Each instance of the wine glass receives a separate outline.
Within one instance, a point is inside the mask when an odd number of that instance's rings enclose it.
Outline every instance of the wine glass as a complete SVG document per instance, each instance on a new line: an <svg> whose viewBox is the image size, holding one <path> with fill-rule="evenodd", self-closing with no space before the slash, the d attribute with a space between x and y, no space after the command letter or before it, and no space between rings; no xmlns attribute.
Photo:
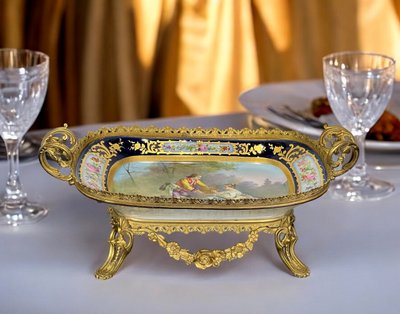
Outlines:
<svg viewBox="0 0 400 314"><path fill-rule="evenodd" d="M390 99L393 88L395 72L395 60L387 56L375 53L350 51L334 53L323 58L323 64L324 78L328 99L334 114L341 125L351 131L356 140L359 147L359 159L354 167L332 187L333 196L351 201L372 200L377 200L387 196L394 191L394 186L388 182L383 181L370 177L367 172L367 165L365 161L365 142L366 134L383 113Z"/></svg>
<svg viewBox="0 0 400 314"><path fill-rule="evenodd" d="M20 182L19 163L19 147L21 140L36 119L43 104L47 89L49 69L49 57L43 53L29 50L4 48L6 49L0 49L0 134L3 139L6 146L8 167L8 178L6 183L5 192L2 198L0 206L0 223L16 226L22 224L35 222L44 217L47 213L47 209L43 208L41 205L29 202Z"/></svg>

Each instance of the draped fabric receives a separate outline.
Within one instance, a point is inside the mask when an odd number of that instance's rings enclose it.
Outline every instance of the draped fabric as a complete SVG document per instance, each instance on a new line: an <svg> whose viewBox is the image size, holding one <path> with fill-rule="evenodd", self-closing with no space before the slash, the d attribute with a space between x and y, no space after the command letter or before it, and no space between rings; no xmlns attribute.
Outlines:
<svg viewBox="0 0 400 314"><path fill-rule="evenodd" d="M0 0L0 46L41 50L51 57L49 87L44 107L37 122L37 127L56 127L65 122L71 125L164 116L216 114L243 110L237 99L241 92L266 82L316 78L322 78L322 57L330 52L345 50L367 50L386 54L400 60L400 0L148 0ZM396 76L400 79L400 65Z"/></svg>

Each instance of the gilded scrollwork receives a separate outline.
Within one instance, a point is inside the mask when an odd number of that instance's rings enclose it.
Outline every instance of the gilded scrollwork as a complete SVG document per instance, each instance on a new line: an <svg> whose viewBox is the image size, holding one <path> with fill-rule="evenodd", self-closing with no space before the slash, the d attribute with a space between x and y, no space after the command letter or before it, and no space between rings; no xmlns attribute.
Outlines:
<svg viewBox="0 0 400 314"><path fill-rule="evenodd" d="M113 208L109 208L109 212L112 218L112 231L110 235L110 249L108 257L102 267L100 267L96 273L96 277L100 279L107 279L112 277L118 270L126 257L129 253L132 247L134 235L142 235L146 234L150 240L158 244L165 249L170 257L178 261L182 260L188 265L192 264L199 269L204 270L211 267L218 267L223 262L242 258L253 249L255 243L258 241L260 232L274 234L277 250L282 260L292 273L296 276L301 277L305 277L309 275L309 269L298 258L295 254L294 247L297 237L293 224L294 220L293 214L264 221L244 222L229 222L210 224L205 224L193 222L187 223L159 222L141 222L126 218L122 216ZM245 242L239 242L228 248L211 250L207 249L201 249L196 252L192 252L187 249L183 248L176 242L168 242L164 236L160 232L168 233L179 232L189 233L190 232L215 232L222 233L228 231L242 232L247 231L248 236Z"/></svg>
<svg viewBox="0 0 400 314"><path fill-rule="evenodd" d="M275 231L275 242L278 253L281 259L291 272L297 277L305 277L309 276L310 272L308 268L295 254L294 247L298 239L298 237L294 226L294 222L295 218L294 215L289 215L284 218L281 222L281 226Z"/></svg>
<svg viewBox="0 0 400 314"><path fill-rule="evenodd" d="M353 161L347 162L343 155L356 145L346 140L342 140L329 148L327 139L333 137L326 131L322 137L320 143L300 133L291 131L257 129L257 130L244 129L238 130L230 128L222 130L218 129L187 128L125 127L106 128L91 132L77 142L70 131L63 127L50 132L43 141L40 153L40 159L44 169L54 176L77 186L79 191L92 198L109 203L138 206L144 205L166 207L191 207L216 208L222 206L241 208L261 208L296 204L311 200L325 193L331 180L336 176L345 172L352 166ZM282 197L232 200L190 199L121 194L108 192L107 185L109 165L118 159L118 154L128 148L156 155L180 154L197 155L228 155L261 157L274 155L284 163L293 175L300 193L286 195ZM337 127L335 133L350 134L342 128ZM171 144L181 144L176 154ZM316 164L312 170L303 171L311 164ZM47 159L56 161L59 167L54 167L54 163L49 163ZM306 155L311 156L301 164ZM285 147L281 146L282 141L287 142ZM62 137L54 135L61 132ZM181 148L187 145L187 151Z"/></svg>
<svg viewBox="0 0 400 314"><path fill-rule="evenodd" d="M169 256L202 269L219 266L223 262L241 258L252 250L259 237L260 232L274 234L277 251L281 259L295 276L304 277L309 275L309 270L298 258L293 250L298 237L294 227L294 217L291 213L293 206L313 200L326 192L330 181L350 169L358 159L358 148L352 135L346 130L340 127L326 127L318 141L298 132L281 130L221 129L186 128L126 127L105 128L89 133L77 142L75 136L65 125L48 133L42 141L39 158L44 169L52 175L75 185L78 190L85 195L100 202L116 205L156 208L174 208L215 210L223 208L252 210L285 208L287 216L282 216L252 221L223 221L213 220L204 222L200 221L181 222L171 221L142 221L124 217L111 208L112 228L109 239L109 253L104 265L97 270L96 277L103 279L110 278L116 273L132 248L134 236L145 235L166 250ZM222 199L216 198L185 198L143 195L111 192L105 182L109 177L113 165L128 156L136 158L142 154L151 154L155 156L140 156L139 159L159 160L157 155L194 155L176 158L172 156L162 156L167 160L181 162L185 159L204 161L213 160L224 160L228 155L256 157L252 158L234 157L230 159L242 161L248 159L258 163L263 158L269 158L279 165L286 163L285 173L295 176L300 189L282 196L267 198ZM194 232L207 233L248 232L248 239L225 249L201 249L196 252L183 248L176 242L168 242L164 236L176 232L189 233ZM196 155L207 155L199 159ZM129 154L129 149L136 152Z"/></svg>
<svg viewBox="0 0 400 314"><path fill-rule="evenodd" d="M113 157L117 156L118 153L122 151L123 146L123 142L120 138L119 141L114 143L113 142L109 142L107 147L102 139L99 143L98 143L92 146L90 150L91 150L91 152L95 153L104 158L108 160L112 158Z"/></svg>
<svg viewBox="0 0 400 314"><path fill-rule="evenodd" d="M128 140L128 141L131 145L129 149L133 151L140 151L141 154L156 154L161 151L160 150L160 141L154 140L149 140L143 139L142 143L138 141Z"/></svg>
<svg viewBox="0 0 400 314"><path fill-rule="evenodd" d="M351 133L342 127L334 126L326 126L320 137L319 142L321 146L325 151L326 155L325 161L328 166L328 170L331 170L331 179L332 179L343 174L353 167L358 158L359 150L355 140Z"/></svg>
<svg viewBox="0 0 400 314"><path fill-rule="evenodd" d="M179 243L173 242L167 242L164 236L154 232L150 229L147 229L149 239L157 243L166 250L170 257L174 258L176 260L183 260L188 265L193 264L198 268L203 270L212 267L218 267L222 262L242 258L246 253L250 252L253 248L254 243L258 240L258 236L259 228L250 232L247 240L243 243L238 243L229 248L222 250L212 250L202 249L192 254L189 250L180 247Z"/></svg>
<svg viewBox="0 0 400 314"><path fill-rule="evenodd" d="M278 156L278 159L285 161L294 174L298 185L301 192L306 192L319 187L323 185L324 179L324 168L321 164L313 151L304 147L299 145L295 145L291 143L288 145L288 149L281 145L276 145L269 143L269 147L273 155Z"/></svg>
<svg viewBox="0 0 400 314"><path fill-rule="evenodd" d="M289 144L289 149L285 150L283 146L279 145L274 145L270 143L269 146L272 151L273 154L279 156L279 159L286 161L287 163L291 164L295 161L303 156L307 151L304 147L298 146L300 145Z"/></svg>
<svg viewBox="0 0 400 314"><path fill-rule="evenodd" d="M80 182L84 183L83 184L96 190L105 190L106 174L107 170L109 166L112 161L112 158L117 156L121 152L123 148L123 142L121 138L116 141L106 141L102 140L95 144L90 147L89 151L85 153L80 164L79 175Z"/></svg>
<svg viewBox="0 0 400 314"><path fill-rule="evenodd" d="M64 126L53 130L48 133L47 134L42 141L39 153L39 160L42 166L48 173L57 178L68 182L73 185L75 178L73 172L75 156L74 154L74 150L76 143L76 139L73 133L68 128L67 124L64 124ZM49 163L48 159L54 161L62 170L53 166Z"/></svg>
<svg viewBox="0 0 400 314"><path fill-rule="evenodd" d="M134 231L131 229L127 219L115 215L111 215L112 230L109 237L109 253L107 258L103 265L97 270L95 276L96 278L105 280L110 278L116 273L131 250L133 245L133 237Z"/></svg>
<svg viewBox="0 0 400 314"><path fill-rule="evenodd" d="M260 143L256 144L250 143L239 143L216 141L207 141L199 140L195 141L191 140L152 140L144 139L140 141L128 140L131 145L129 149L133 151L139 151L141 155L150 154L160 154L167 155L171 154L188 155L235 155L240 156L259 155L265 151L265 146Z"/></svg>

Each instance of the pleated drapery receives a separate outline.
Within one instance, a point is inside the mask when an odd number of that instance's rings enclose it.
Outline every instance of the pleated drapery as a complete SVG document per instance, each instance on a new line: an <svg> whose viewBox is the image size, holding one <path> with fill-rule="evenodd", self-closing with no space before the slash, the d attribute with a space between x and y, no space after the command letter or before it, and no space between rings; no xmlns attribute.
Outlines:
<svg viewBox="0 0 400 314"><path fill-rule="evenodd" d="M365 50L383 53L400 60L400 0L148 0L0 0L0 46L41 50L51 56L50 81L45 105L37 122L37 127L56 127L66 122L71 125L164 116L217 114L243 110L237 99L242 91L266 82L303 79L322 78L322 57L330 52L346 50ZM400 79L400 65L396 76Z"/></svg>

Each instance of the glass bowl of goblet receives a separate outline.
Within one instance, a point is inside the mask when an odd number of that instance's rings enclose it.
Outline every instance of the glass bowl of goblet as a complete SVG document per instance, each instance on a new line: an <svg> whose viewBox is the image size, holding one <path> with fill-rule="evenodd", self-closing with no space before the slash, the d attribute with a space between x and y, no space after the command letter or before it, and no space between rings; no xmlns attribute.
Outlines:
<svg viewBox="0 0 400 314"><path fill-rule="evenodd" d="M0 50L0 134L6 146L8 167L8 176L4 193L1 200L0 207L0 223L14 226L38 221L47 214L47 209L38 204L29 201L20 181L19 158L19 148L22 138L35 121L42 107L47 90L49 70L49 58L45 53L23 49L4 48Z"/></svg>
<svg viewBox="0 0 400 314"><path fill-rule="evenodd" d="M360 154L357 164L342 178L337 181L331 188L333 196L351 201L372 200L378 200L390 195L394 190L394 186L390 183L372 177L368 174L365 159L365 138L367 133L383 113L391 97L395 76L395 59L381 54L358 51L348 51L335 53L325 56L323 60L324 79L328 100L337 119L342 126L349 130L356 139Z"/></svg>

